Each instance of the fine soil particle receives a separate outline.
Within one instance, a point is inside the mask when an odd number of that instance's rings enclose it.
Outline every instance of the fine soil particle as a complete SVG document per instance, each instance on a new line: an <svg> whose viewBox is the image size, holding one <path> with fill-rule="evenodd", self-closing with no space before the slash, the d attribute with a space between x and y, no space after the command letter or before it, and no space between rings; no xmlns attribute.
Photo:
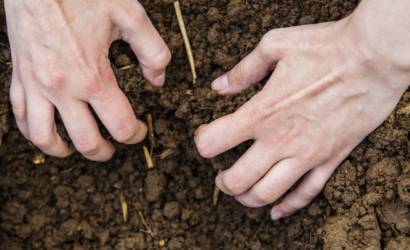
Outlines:
<svg viewBox="0 0 410 250"><path fill-rule="evenodd" d="M196 84L192 86L192 76L179 28L176 22L173 4L168 1L154 0L141 1L153 23L170 48L173 56L167 71L166 83L163 88L155 88L144 79L136 58L128 44L117 40L111 47L109 55L118 84L129 100L137 117L144 120L147 114L152 114L155 142L152 157L154 168L148 169L142 147L151 145L148 139L138 145L125 145L112 141L117 150L112 159L104 163L90 162L77 153L64 159L46 156L30 144L18 131L11 110L9 95L11 71L10 63L10 51L5 31L4 8L0 8L0 204L0 249L124 250L129 249L394 249L408 249L410 238L410 144L408 138L410 127L410 93L406 92L392 115L360 144L339 167L327 183L323 192L308 206L292 216L273 222L269 218L270 206L254 209L243 207L232 197L220 193L217 205L213 206L214 179L219 169L227 169L252 145L251 141L210 160L203 159L196 150L193 135L198 126L234 112L263 88L264 82L254 85L240 94L219 97L211 88L212 81L229 70L254 49L264 34L271 29L338 20L352 13L358 1L348 0L300 1L234 0L181 0L180 4L193 51L198 78ZM63 138L71 141L57 113L57 129ZM121 192L128 206L128 218L125 223L122 212ZM109 132L99 123L104 138L110 138Z"/></svg>

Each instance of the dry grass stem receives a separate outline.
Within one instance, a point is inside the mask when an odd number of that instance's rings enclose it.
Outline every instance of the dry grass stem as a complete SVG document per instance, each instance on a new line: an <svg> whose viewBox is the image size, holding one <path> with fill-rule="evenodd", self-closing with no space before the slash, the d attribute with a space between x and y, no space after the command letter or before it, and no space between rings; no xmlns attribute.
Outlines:
<svg viewBox="0 0 410 250"><path fill-rule="evenodd" d="M257 236L263 225L267 219L266 216L265 218L261 223L255 233L252 237L251 239L254 240L256 236ZM270 217L271 216L267 217L270 218Z"/></svg>
<svg viewBox="0 0 410 250"><path fill-rule="evenodd" d="M38 164L44 163L45 161L45 155L42 153L37 153L34 158L33 161L33 163L37 165Z"/></svg>
<svg viewBox="0 0 410 250"><path fill-rule="evenodd" d="M400 236L400 235L393 226L392 224L387 217L384 212L384 210L378 203L378 206L382 214L388 223L389 225L395 233L399 236Z"/></svg>
<svg viewBox="0 0 410 250"><path fill-rule="evenodd" d="M164 159L169 156L173 154L175 150L173 149L169 149L165 150L162 154L161 152L160 159Z"/></svg>
<svg viewBox="0 0 410 250"><path fill-rule="evenodd" d="M152 156L153 149L155 146L154 129L153 130L152 118L151 114L148 114L147 117L148 129L148 133L149 139L151 146L150 156Z"/></svg>
<svg viewBox="0 0 410 250"><path fill-rule="evenodd" d="M73 169L77 166L75 165L69 169L61 171L60 174L65 174L71 172L73 170L75 170Z"/></svg>
<svg viewBox="0 0 410 250"><path fill-rule="evenodd" d="M65 170L64 170L60 172L56 175L52 177L51 176L51 180L55 179L58 175L66 174L69 173L75 169L76 165L75 165L69 169Z"/></svg>
<svg viewBox="0 0 410 250"><path fill-rule="evenodd" d="M197 75L196 75L194 58L188 37L185 27L182 15L178 1L175 1L174 4L175 9L179 25L184 41L188 57L192 73L193 78L193 82L195 85L196 81Z"/></svg>
<svg viewBox="0 0 410 250"><path fill-rule="evenodd" d="M145 226L147 230L144 230L140 229L140 231L147 233L149 233L153 238L154 236L154 235L151 229L147 224L145 221L145 220L141 211L138 211L139 214L141 218L143 223Z"/></svg>
<svg viewBox="0 0 410 250"><path fill-rule="evenodd" d="M35 147L29 140L28 143L32 149L35 149Z"/></svg>
<svg viewBox="0 0 410 250"><path fill-rule="evenodd" d="M214 206L216 205L218 201L218 198L220 190L215 184L215 187L213 195L213 206ZM218 174L220 174L221 170L220 171L219 169Z"/></svg>
<svg viewBox="0 0 410 250"><path fill-rule="evenodd" d="M146 146L143 146L144 154L147 162L148 168L153 168L153 165L151 157Z"/></svg>
<svg viewBox="0 0 410 250"><path fill-rule="evenodd" d="M121 192L120 195L120 197L122 209L124 221L125 224L127 222L128 214L128 212L127 203L125 202L123 192Z"/></svg>
<svg viewBox="0 0 410 250"><path fill-rule="evenodd" d="M121 68L118 69L120 70L125 70L133 68L135 65L133 64L129 65L128 65Z"/></svg>

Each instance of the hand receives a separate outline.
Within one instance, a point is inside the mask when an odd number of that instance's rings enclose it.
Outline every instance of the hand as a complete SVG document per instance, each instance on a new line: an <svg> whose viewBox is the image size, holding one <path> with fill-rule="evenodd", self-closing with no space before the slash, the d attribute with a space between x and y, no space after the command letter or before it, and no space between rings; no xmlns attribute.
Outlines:
<svg viewBox="0 0 410 250"><path fill-rule="evenodd" d="M5 5L13 64L13 73L10 93L13 110L19 129L25 137L46 153L53 156L64 157L73 153L57 133L54 117L55 108L57 108L64 122L66 128L77 150L90 160L107 161L113 154L115 150L112 144L101 136L97 124L88 107L89 103L115 140L129 144L137 143L145 137L147 129L145 124L137 120L129 102L118 86L108 58L109 47L114 40L121 39L129 42L140 63L144 77L157 87L164 83L166 67L170 60L171 55L166 45L150 21L141 5L136 0L72 0L68 1L46 0L6 0Z"/></svg>
<svg viewBox="0 0 410 250"><path fill-rule="evenodd" d="M275 70L263 89L236 112L201 127L196 131L196 144L201 155L205 157L213 157L249 139L253 139L255 144L229 169L220 173L216 179L216 185L225 193L233 196L245 206L258 207L274 202L290 188L299 178L304 177L299 185L285 197L282 203L272 209L272 218L277 219L294 213L305 206L320 192L335 169L366 136L384 121L392 111L410 82L410 61L408 57L410 50L410 34L408 22L403 22L405 11L409 6L398 6L399 10L376 5L369 4L370 0L363 2L352 16L338 22L273 30L264 36L257 48L232 70L214 81L212 87L221 94L237 93L264 78L270 71ZM395 16L399 16L400 22L393 21ZM374 15L379 9L384 14ZM388 24L386 20L392 21L396 25ZM402 5L410 5L405 1L401 1Z"/></svg>

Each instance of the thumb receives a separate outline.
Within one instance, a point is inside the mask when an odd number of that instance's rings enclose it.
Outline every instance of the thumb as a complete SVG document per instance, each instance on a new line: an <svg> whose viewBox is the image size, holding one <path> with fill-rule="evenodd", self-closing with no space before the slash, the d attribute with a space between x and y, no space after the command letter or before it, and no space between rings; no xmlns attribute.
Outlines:
<svg viewBox="0 0 410 250"><path fill-rule="evenodd" d="M143 7L138 1L132 0L127 0L122 2L119 8L122 8L112 13L113 20L119 27L120 32L119 37L129 43L132 49L139 61L144 77L154 85L157 86L162 86L165 79L165 69L171 59L171 54L166 44L157 31L149 19Z"/></svg>
<svg viewBox="0 0 410 250"><path fill-rule="evenodd" d="M212 88L220 94L229 94L238 93L252 85L260 81L265 77L275 68L278 61L280 60L283 53L283 43L280 38L282 37L281 32L274 30L265 35L255 50L247 56L230 71L215 80L212 84Z"/></svg>

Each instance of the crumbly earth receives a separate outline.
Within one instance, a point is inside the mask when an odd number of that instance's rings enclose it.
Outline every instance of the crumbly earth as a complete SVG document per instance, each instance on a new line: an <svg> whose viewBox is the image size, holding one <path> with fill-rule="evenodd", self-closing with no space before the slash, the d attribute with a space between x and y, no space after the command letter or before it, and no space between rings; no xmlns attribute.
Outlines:
<svg viewBox="0 0 410 250"><path fill-rule="evenodd" d="M27 142L19 132L14 120L8 95L11 75L10 56L3 11L0 7L0 162L0 249L18 250L23 249L106 250L147 249L410 249L410 146L408 133L410 129L410 93L406 92L392 115L360 144L339 167L328 182L323 192L309 205L293 216L274 222L269 217L270 206L256 209L245 208L230 197L220 193L217 205L213 206L214 180L218 170L227 168L244 152L251 142L211 160L204 159L198 154L193 141L193 133L200 124L207 123L235 111L262 88L262 82L237 95L219 96L211 89L211 81L229 70L256 47L262 36L270 29L337 20L351 14L359 1L344 0L184 0L180 2L196 62L197 84L192 85L192 76L172 3L160 0L142 0L151 19L172 51L173 58L167 70L167 78L164 88L154 88L143 78L136 59L127 43L117 41L111 46L110 57L119 85L130 101L137 117L145 121L147 113L153 116L156 143L153 152L154 170L148 170L141 146L151 147L149 140L130 146L114 142L117 151L112 159L104 163L90 162L77 153L65 159L46 156ZM58 131L65 139L70 140L57 113ZM121 192L128 207L127 223L123 220ZM107 139L111 136L100 123L101 132ZM120 69L131 64L131 69Z"/></svg>

